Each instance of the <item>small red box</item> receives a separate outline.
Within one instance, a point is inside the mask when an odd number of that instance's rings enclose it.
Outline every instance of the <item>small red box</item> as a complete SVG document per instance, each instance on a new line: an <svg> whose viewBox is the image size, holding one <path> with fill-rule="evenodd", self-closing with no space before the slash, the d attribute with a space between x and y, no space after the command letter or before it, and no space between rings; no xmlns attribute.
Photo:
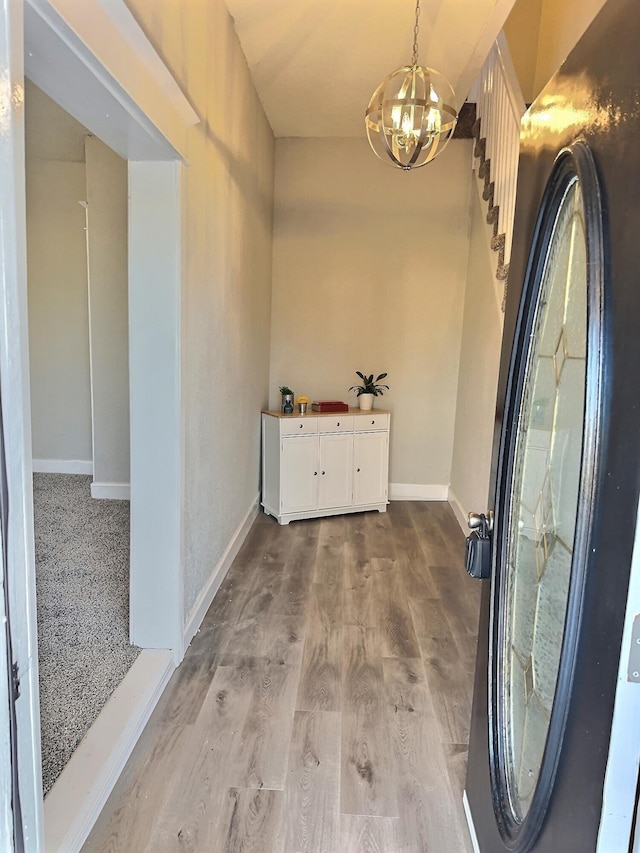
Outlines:
<svg viewBox="0 0 640 853"><path fill-rule="evenodd" d="M340 401L326 401L316 401L312 402L312 410L317 412L324 413L347 412L349 408L347 403Z"/></svg>

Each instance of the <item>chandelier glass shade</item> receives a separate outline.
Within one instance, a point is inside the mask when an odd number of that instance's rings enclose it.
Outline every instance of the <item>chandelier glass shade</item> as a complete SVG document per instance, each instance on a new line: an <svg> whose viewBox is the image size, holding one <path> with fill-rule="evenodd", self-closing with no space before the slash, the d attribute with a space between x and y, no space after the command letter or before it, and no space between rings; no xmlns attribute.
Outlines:
<svg viewBox="0 0 640 853"><path fill-rule="evenodd" d="M453 106L454 94L452 87L442 75L431 68L415 65L400 68L388 75L374 92L365 115L366 131L372 149L379 158L401 169L408 170L425 165L441 152L453 134L457 120L457 112Z"/></svg>

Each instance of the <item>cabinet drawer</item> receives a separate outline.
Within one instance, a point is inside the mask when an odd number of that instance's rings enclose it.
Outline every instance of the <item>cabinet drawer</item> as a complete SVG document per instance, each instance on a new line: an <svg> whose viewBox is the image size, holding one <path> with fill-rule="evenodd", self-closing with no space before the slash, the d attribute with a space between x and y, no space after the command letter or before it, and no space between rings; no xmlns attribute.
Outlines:
<svg viewBox="0 0 640 853"><path fill-rule="evenodd" d="M388 414L376 414L372 412L372 413L365 416L364 415L355 417L355 432L369 431L388 430L389 418Z"/></svg>
<svg viewBox="0 0 640 853"><path fill-rule="evenodd" d="M281 426L281 435L294 435L317 434L318 430L318 419L314 417L301 417L297 418L288 418L280 420Z"/></svg>
<svg viewBox="0 0 640 853"><path fill-rule="evenodd" d="M354 428L354 417L350 415L343 416L336 414L335 416L318 418L318 433L325 433L353 432Z"/></svg>

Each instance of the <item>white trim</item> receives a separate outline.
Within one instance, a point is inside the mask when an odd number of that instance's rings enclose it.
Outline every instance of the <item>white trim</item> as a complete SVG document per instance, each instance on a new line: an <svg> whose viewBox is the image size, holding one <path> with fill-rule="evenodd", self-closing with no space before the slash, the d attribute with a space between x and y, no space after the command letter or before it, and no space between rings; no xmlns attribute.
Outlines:
<svg viewBox="0 0 640 853"><path fill-rule="evenodd" d="M3 165L0 191L0 373L8 501L10 508L6 535L10 624L13 658L20 673L20 698L16 703L17 729L17 754L25 848L30 853L42 851L42 799L35 573L33 519L31 415L30 410L24 147L23 2L0 2L0 54L1 104L0 161ZM3 765L9 732L5 728L0 735Z"/></svg>
<svg viewBox="0 0 640 853"><path fill-rule="evenodd" d="M469 515L457 497L451 486L449 486L448 493L448 501L453 510L457 520L463 532L467 535L469 531L468 532L467 516Z"/></svg>
<svg viewBox="0 0 640 853"><path fill-rule="evenodd" d="M229 542L221 558L199 596L184 626L182 656L199 628L222 582L248 534L251 527L258 513L259 496L256 496L245 516Z"/></svg>
<svg viewBox="0 0 640 853"><path fill-rule="evenodd" d="M527 110L525 99L521 88L519 79L513 63L511 54L506 36L502 30L497 35L495 44L505 78L507 82L506 91L509 98L514 115L518 122Z"/></svg>
<svg viewBox="0 0 640 853"><path fill-rule="evenodd" d="M181 388L181 307L182 166L176 163L129 161L129 334L131 531L130 624L131 641L142 648L172 649L179 653L182 645L184 617L182 572L183 486L183 434ZM148 314L151 303L154 307L152 323Z"/></svg>
<svg viewBox="0 0 640 853"><path fill-rule="evenodd" d="M463 793L463 806L464 810L470 837L474 853L481 853L479 844L473 820L473 818L466 790Z"/></svg>
<svg viewBox="0 0 640 853"><path fill-rule="evenodd" d="M91 485L91 494L92 498L99 499L130 500L130 483L102 483L94 481Z"/></svg>
<svg viewBox="0 0 640 853"><path fill-rule="evenodd" d="M80 849L90 832L175 668L171 651L143 650L73 755L44 801L45 837L45 850L60 853L74 853Z"/></svg>
<svg viewBox="0 0 640 853"><path fill-rule="evenodd" d="M135 56L142 64L145 71L178 114L186 126L198 124L201 120L177 82L152 45L126 4L123 0L97 0L118 33L130 46Z"/></svg>
<svg viewBox="0 0 640 853"><path fill-rule="evenodd" d="M185 159L187 128L200 120L193 108L122 0L26 0L24 6L26 58L25 62L27 76L96 135L126 159Z"/></svg>
<svg viewBox="0 0 640 853"><path fill-rule="evenodd" d="M475 39L475 48L468 60L465 68L459 76L456 86L457 100L461 103L465 100L471 87L481 70L486 59L514 4L512 0L495 0L487 17L481 35Z"/></svg>
<svg viewBox="0 0 640 853"><path fill-rule="evenodd" d="M631 563L630 576L612 724L597 847L597 853L611 853L629 849L637 790L640 758L640 683L628 680L628 669L632 643L632 632L634 620L640 613L640 506L636 524L634 546Z"/></svg>
<svg viewBox="0 0 640 853"><path fill-rule="evenodd" d="M442 484L417 484L389 483L389 500L396 500L437 501L446 501L448 498L448 485Z"/></svg>
<svg viewBox="0 0 640 853"><path fill-rule="evenodd" d="M33 459L32 464L32 469L34 473L55 473L68 474L93 475L93 462L90 460L73 460L51 459Z"/></svg>

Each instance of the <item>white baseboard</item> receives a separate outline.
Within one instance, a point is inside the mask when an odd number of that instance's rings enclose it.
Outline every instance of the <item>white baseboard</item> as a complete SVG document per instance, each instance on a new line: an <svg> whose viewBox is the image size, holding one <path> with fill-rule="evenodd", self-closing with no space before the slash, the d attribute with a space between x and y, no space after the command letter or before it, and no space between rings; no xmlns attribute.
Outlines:
<svg viewBox="0 0 640 853"><path fill-rule="evenodd" d="M248 533L258 513L259 505L259 496L256 497L239 526L236 530L216 567L213 571L208 582L202 591L186 621L183 636L183 645L182 654L186 651L193 637L199 628L220 586Z"/></svg>
<svg viewBox="0 0 640 853"><path fill-rule="evenodd" d="M474 853L481 853L479 844L468 799L466 789L463 793L463 805L470 837Z"/></svg>
<svg viewBox="0 0 640 853"><path fill-rule="evenodd" d="M437 501L446 501L448 497L448 486L439 484L413 484L389 483L389 500L396 500Z"/></svg>
<svg viewBox="0 0 640 853"><path fill-rule="evenodd" d="M468 535L469 531L467 521L468 512L467 512L460 502L452 488L449 485L448 494L448 501L453 510L457 520L463 532Z"/></svg>
<svg viewBox="0 0 640 853"><path fill-rule="evenodd" d="M91 485L91 494L92 498L101 499L126 500L130 500L130 483L109 483L93 482Z"/></svg>
<svg viewBox="0 0 640 853"><path fill-rule="evenodd" d="M77 853L83 845L109 796L148 720L175 668L173 653L167 650L143 650L74 753L44 801L44 850L59 853Z"/></svg>
<svg viewBox="0 0 640 853"><path fill-rule="evenodd" d="M34 473L51 473L72 474L93 475L93 462L90 460L71 460L49 459L32 459L32 469Z"/></svg>

